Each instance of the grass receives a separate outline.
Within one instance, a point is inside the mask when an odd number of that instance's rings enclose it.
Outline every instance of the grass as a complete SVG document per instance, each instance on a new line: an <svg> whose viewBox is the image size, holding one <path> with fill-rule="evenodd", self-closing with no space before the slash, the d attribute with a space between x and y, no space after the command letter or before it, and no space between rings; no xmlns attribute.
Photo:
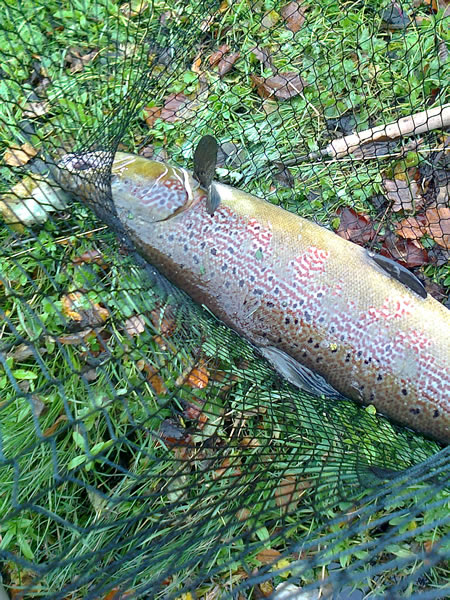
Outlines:
<svg viewBox="0 0 450 600"><path fill-rule="evenodd" d="M447 496L428 483L392 486L393 498L367 501L366 514L352 520L355 503L379 482L368 467L379 466L396 471L414 466L437 452L438 445L397 427L353 403L337 406L293 391L256 359L252 348L180 295L147 278L109 230L81 236L99 225L87 209L75 202L68 215L58 215L39 230L18 233L2 227L0 281L2 370L0 374L1 414L0 528L4 583L16 590L38 575L29 599L72 585L71 598L102 597L115 585L138 592L153 582L153 594L182 595L194 588L199 596L243 584L255 568L267 590L291 577L303 586L321 580L336 559L342 572L353 564L355 581L377 593L403 571L395 559L410 561L404 569L419 569L426 559L418 552L446 537ZM12 2L0 51L8 56L1 67L9 77L1 81L1 149L27 140L17 125L23 117L33 50L52 81L47 93L53 110L30 137L31 143L54 157L73 148L118 142L117 121L129 112L131 105L121 101L149 66L136 106L151 88L146 104L161 105L169 92L193 95L192 117L172 124L159 119L148 129L139 110L120 141L131 151L149 145L168 150L171 160L185 164L201 134L212 130L221 142L232 141L248 152L245 161L221 169L222 178L327 224L345 202L365 212L374 212L369 198L380 190L381 173L395 165L395 157L387 161L340 161L302 164L294 170L294 189L282 188L272 179L270 162L281 157L287 159L327 145L325 120L351 110L361 127L375 117L379 123L422 109L434 85L445 80L447 65L438 65L431 51L436 38L448 36L439 18L387 36L381 32L378 4L322 2L309 8L307 22L294 42L285 27L260 29L262 13L277 8L274 2L259 3L252 11L244 0L226 7L211 29L212 37L201 34L205 62L209 48L225 41L243 57L223 80L213 70L203 73L209 90L198 99L200 81L190 68L195 58L191 21L199 25L206 11L190 3L191 14L175 5L164 36L155 18L168 8L164 2L155 2L150 58L139 25L149 13L127 19L114 2L73 2L64 6L24 1L19 13ZM249 82L250 73L268 74L248 52L255 46L271 48L279 70L298 70L311 85L290 102L266 102L267 113ZM101 48L99 57L74 76L64 62L69 47ZM421 586L442 587L449 576L445 566L433 564ZM170 49L177 58L170 69L151 62L153 54ZM21 170L2 166L0 171L5 191L21 176ZM384 526L366 527L380 518L406 537L387 540ZM192 385L192 370L208 370L207 386ZM393 559L390 568L371 578L363 571ZM263 548L273 550L279 573L260 556ZM101 255L101 264L76 260L93 249ZM448 270L429 267L438 282L449 277ZM360 526L348 534L341 514ZM139 334L133 333L129 319L140 316ZM203 407L204 423L193 417L195 406ZM81 293L69 308L66 299L69 293ZM388 52L399 54L393 73ZM308 192L321 191L313 201ZM22 348L31 342L31 354Z"/></svg>

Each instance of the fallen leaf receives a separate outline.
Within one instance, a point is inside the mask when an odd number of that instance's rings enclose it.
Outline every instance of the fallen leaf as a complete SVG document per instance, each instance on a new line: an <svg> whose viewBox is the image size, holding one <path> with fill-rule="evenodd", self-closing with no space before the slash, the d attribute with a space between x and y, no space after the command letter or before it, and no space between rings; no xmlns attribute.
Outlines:
<svg viewBox="0 0 450 600"><path fill-rule="evenodd" d="M294 476L286 476L280 480L279 486L275 491L275 501L276 503L284 513L289 513L295 510L301 497L311 485L309 481L304 480L297 481Z"/></svg>
<svg viewBox="0 0 450 600"><path fill-rule="evenodd" d="M209 378L209 373L203 360L200 360L197 366L192 369L188 376L185 384L193 388L203 389L208 386Z"/></svg>
<svg viewBox="0 0 450 600"><path fill-rule="evenodd" d="M220 77L222 77L231 70L233 66L240 56L240 52L236 52L225 55L221 60L218 65L218 72Z"/></svg>
<svg viewBox="0 0 450 600"><path fill-rule="evenodd" d="M41 399L37 394L32 394L31 397L32 405L33 409L33 413L36 417L40 417L41 415L46 413L48 411L48 407L47 406Z"/></svg>
<svg viewBox="0 0 450 600"><path fill-rule="evenodd" d="M391 4L383 11L382 16L382 20L387 24L389 29L397 30L398 29L403 29L407 28L410 23L410 19L404 12L401 5L397 2L395 0L391 0Z"/></svg>
<svg viewBox="0 0 450 600"><path fill-rule="evenodd" d="M186 117L186 113L190 112L188 108L191 103L191 100L181 93L176 94L170 94L165 100L165 104L161 110L160 117L164 121L172 123Z"/></svg>
<svg viewBox="0 0 450 600"><path fill-rule="evenodd" d="M222 44L216 51L212 53L209 59L210 64L212 67L217 66L227 52L229 52L230 48L227 44Z"/></svg>
<svg viewBox="0 0 450 600"><path fill-rule="evenodd" d="M281 556L281 552L275 549L269 548L268 549L264 549L257 554L255 558L260 562L265 565L270 564L277 561Z"/></svg>
<svg viewBox="0 0 450 600"><path fill-rule="evenodd" d="M149 127L152 127L156 120L161 117L162 108L158 107L154 106L156 107L145 107L144 110L144 119L146 123Z"/></svg>
<svg viewBox="0 0 450 600"><path fill-rule="evenodd" d="M64 345L78 345L85 344L86 339L84 339L93 333L92 327L87 329L71 334L59 336L56 338L58 342Z"/></svg>
<svg viewBox="0 0 450 600"><path fill-rule="evenodd" d="M366 215L357 212L351 208L345 207L337 211L340 219L339 226L336 233L341 237L352 242L363 245L375 238L375 231L372 225L370 218Z"/></svg>
<svg viewBox="0 0 450 600"><path fill-rule="evenodd" d="M270 580L266 580L259 584L258 587L263 596L268 598L268 597L272 596L274 589L272 582Z"/></svg>
<svg viewBox="0 0 450 600"><path fill-rule="evenodd" d="M8 149L4 154L4 161L7 165L16 167L25 165L34 157L36 156L38 152L30 143L26 142L20 146L13 146Z"/></svg>
<svg viewBox="0 0 450 600"><path fill-rule="evenodd" d="M30 102L25 105L23 113L23 117L27 119L39 118L49 113L51 108L49 102L45 101L36 101L34 102Z"/></svg>
<svg viewBox="0 0 450 600"><path fill-rule="evenodd" d="M166 395L168 391L163 379L159 374L157 369L153 366L145 362L143 368L147 376L147 380L153 388L156 394L160 396Z"/></svg>
<svg viewBox="0 0 450 600"><path fill-rule="evenodd" d="M92 327L101 325L109 316L109 311L104 307L97 303L92 303L89 298L80 292L72 292L61 297L63 315L74 321L81 322Z"/></svg>
<svg viewBox="0 0 450 600"><path fill-rule="evenodd" d="M429 234L438 245L446 249L450 249L450 208L444 207L440 207L436 208L430 208L425 213L426 222L425 227L426 232Z"/></svg>
<svg viewBox="0 0 450 600"><path fill-rule="evenodd" d="M275 71L269 50L258 48L260 47L254 47L251 51L259 62L266 68L269 68Z"/></svg>
<svg viewBox="0 0 450 600"><path fill-rule="evenodd" d="M408 217L396 224L395 232L401 237L407 239L415 240L419 239L423 236L425 232L424 227L424 218Z"/></svg>
<svg viewBox="0 0 450 600"><path fill-rule="evenodd" d="M281 9L281 14L286 23L287 28L294 33L298 32L302 26L305 20L305 16L298 2L293 1L290 2Z"/></svg>
<svg viewBox="0 0 450 600"><path fill-rule="evenodd" d="M148 0L132 0L120 6L120 10L126 18L130 18L138 16L142 13L148 8L149 4Z"/></svg>
<svg viewBox="0 0 450 600"><path fill-rule="evenodd" d="M32 345L22 343L10 350L7 354L7 358L13 358L13 360L20 362L25 360L35 354L35 351Z"/></svg>
<svg viewBox="0 0 450 600"><path fill-rule="evenodd" d="M185 445L190 444L191 438L187 431L183 429L176 423L171 419L165 419L161 424L159 432L160 437L167 443L171 445Z"/></svg>
<svg viewBox="0 0 450 600"><path fill-rule="evenodd" d="M265 14L261 22L262 27L266 29L270 29L272 27L279 21L280 17L280 16L275 10L271 10Z"/></svg>
<svg viewBox="0 0 450 600"><path fill-rule="evenodd" d="M197 422L201 430L208 419L207 415L203 411L204 401L197 399L184 403L184 409L183 413L186 419L192 420Z"/></svg>
<svg viewBox="0 0 450 600"><path fill-rule="evenodd" d="M251 515L251 511L248 509L246 508L242 508L238 510L235 515L236 519L241 522L247 520L250 516Z"/></svg>
<svg viewBox="0 0 450 600"><path fill-rule="evenodd" d="M73 74L83 71L85 66L95 58L99 53L99 49L94 49L90 51L87 51L83 54L81 49L77 47L72 47L68 49L65 58L65 62L70 65L70 72Z"/></svg>
<svg viewBox="0 0 450 600"><path fill-rule="evenodd" d="M127 334L131 336L137 336L145 331L145 321L142 315L134 315L127 319L124 324L124 328Z"/></svg>
<svg viewBox="0 0 450 600"><path fill-rule="evenodd" d="M380 251L381 254L396 261L400 264L408 268L416 267L421 265L428 264L429 260L427 252L416 240L398 238L387 236Z"/></svg>
<svg viewBox="0 0 450 600"><path fill-rule="evenodd" d="M52 436L59 427L61 423L68 421L68 417L64 414L59 416L53 424L53 425L47 428L43 433L43 437L47 437Z"/></svg>
<svg viewBox="0 0 450 600"><path fill-rule="evenodd" d="M242 447L258 448L261 445L258 439L256 438L247 437L243 437L240 441L241 448Z"/></svg>
<svg viewBox="0 0 450 600"><path fill-rule="evenodd" d="M76 256L72 259L72 263L77 265L85 263L86 264L90 264L94 263L101 266L105 266L104 258L102 253L99 250L93 249L87 251L80 255Z"/></svg>
<svg viewBox="0 0 450 600"><path fill-rule="evenodd" d="M393 180L383 179L383 184L387 197L392 203L392 211L397 212L402 210L406 211L418 209L424 201L419 192L418 184L414 181L410 182L398 179Z"/></svg>
<svg viewBox="0 0 450 600"><path fill-rule="evenodd" d="M280 73L274 76L266 78L252 74L250 77L261 98L269 98L274 97L280 100L286 100L299 95L307 84L297 72L286 72L284 73Z"/></svg>
<svg viewBox="0 0 450 600"><path fill-rule="evenodd" d="M194 60L192 64L191 69L194 73L199 74L201 73L201 68L202 58L200 53Z"/></svg>

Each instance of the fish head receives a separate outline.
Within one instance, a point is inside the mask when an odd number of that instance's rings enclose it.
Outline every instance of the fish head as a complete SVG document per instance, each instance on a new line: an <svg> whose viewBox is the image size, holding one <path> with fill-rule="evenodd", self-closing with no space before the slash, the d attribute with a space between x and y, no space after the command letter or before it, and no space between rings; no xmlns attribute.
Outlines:
<svg viewBox="0 0 450 600"><path fill-rule="evenodd" d="M127 212L148 224L167 221L191 209L206 196L206 192L199 185L190 172L185 169L170 166L162 162L155 161L131 154L118 152L115 157L112 167L111 190L114 203L119 214Z"/></svg>
<svg viewBox="0 0 450 600"><path fill-rule="evenodd" d="M71 192L84 199L92 199L97 197L100 193L104 193L108 190L110 169L113 162L113 153L105 151L94 151L96 152L76 153L71 153L63 156L57 165L54 171L54 177L64 191Z"/></svg>
<svg viewBox="0 0 450 600"><path fill-rule="evenodd" d="M199 184L186 169L169 166L162 162L152 160L133 154L117 152L111 161L111 154L103 152L91 152L82 154L67 154L59 163L58 181L64 189L73 192L89 201L107 181L115 209L118 214L136 216L142 221L149 224L168 220L190 209L207 195Z"/></svg>

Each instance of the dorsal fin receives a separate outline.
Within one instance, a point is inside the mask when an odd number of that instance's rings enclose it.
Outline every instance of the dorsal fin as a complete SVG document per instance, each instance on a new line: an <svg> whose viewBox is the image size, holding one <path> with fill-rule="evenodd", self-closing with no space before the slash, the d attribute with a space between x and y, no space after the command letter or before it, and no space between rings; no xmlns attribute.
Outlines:
<svg viewBox="0 0 450 600"><path fill-rule="evenodd" d="M427 292L421 281L409 270L393 260L381 255L370 252L368 252L369 257L389 275L416 293L423 298L427 298Z"/></svg>
<svg viewBox="0 0 450 600"><path fill-rule="evenodd" d="M207 192L207 211L211 216L220 204L220 196L213 183L217 160L218 146L217 140L212 135L206 135L201 138L194 152L194 176L201 185Z"/></svg>

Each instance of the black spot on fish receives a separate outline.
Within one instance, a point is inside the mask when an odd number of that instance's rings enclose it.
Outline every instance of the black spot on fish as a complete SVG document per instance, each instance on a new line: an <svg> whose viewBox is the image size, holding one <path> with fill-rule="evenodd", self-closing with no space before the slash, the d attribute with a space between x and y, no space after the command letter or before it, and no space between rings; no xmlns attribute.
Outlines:
<svg viewBox="0 0 450 600"><path fill-rule="evenodd" d="M229 250L227 251L231 253L229 254L234 254L235 252L233 247L229 246L227 250Z"/></svg>
<svg viewBox="0 0 450 600"><path fill-rule="evenodd" d="M290 323L290 319L291 318L287 317L285 319L285 324L289 324Z"/></svg>
<svg viewBox="0 0 450 600"><path fill-rule="evenodd" d="M324 358L320 356L316 358L316 363L318 363Z"/></svg>
<svg viewBox="0 0 450 600"><path fill-rule="evenodd" d="M358 351L357 354L358 357L361 357L362 353L362 351Z"/></svg>
<svg viewBox="0 0 450 600"><path fill-rule="evenodd" d="M372 402L374 401L375 397L374 393L372 391L370 394L369 401Z"/></svg>
<svg viewBox="0 0 450 600"><path fill-rule="evenodd" d="M217 249L215 248L211 248L211 250L210 251L212 255L217 255Z"/></svg>
<svg viewBox="0 0 450 600"><path fill-rule="evenodd" d="M306 322L310 322L311 320L311 315L307 312L305 312L304 315L304 319Z"/></svg>
<svg viewBox="0 0 450 600"><path fill-rule="evenodd" d="M206 242L204 241L203 240L200 244L200 248L203 249L205 248Z"/></svg>
<svg viewBox="0 0 450 600"><path fill-rule="evenodd" d="M344 341L345 340L345 336L343 335L341 335L340 338L341 341Z"/></svg>
<svg viewBox="0 0 450 600"><path fill-rule="evenodd" d="M282 307L287 307L287 303L286 301L282 301L281 304Z"/></svg>
<svg viewBox="0 0 450 600"><path fill-rule="evenodd" d="M297 326L299 322L299 320L297 318L294 320L294 322Z"/></svg>
<svg viewBox="0 0 450 600"><path fill-rule="evenodd" d="M326 319L322 316L323 317L321 317L317 320L321 323Z"/></svg>
<svg viewBox="0 0 450 600"><path fill-rule="evenodd" d="M255 277L252 275L250 275L250 281L254 282L255 281Z"/></svg>
<svg viewBox="0 0 450 600"><path fill-rule="evenodd" d="M246 305L247 304L247 300L244 300L243 305Z"/></svg>
<svg viewBox="0 0 450 600"><path fill-rule="evenodd" d="M280 291L278 287L277 286L274 290L274 294L277 295L278 295Z"/></svg>
<svg viewBox="0 0 450 600"><path fill-rule="evenodd" d="M172 232L170 235L169 233L168 239L169 241L173 241L174 239L174 235Z"/></svg>
<svg viewBox="0 0 450 600"><path fill-rule="evenodd" d="M254 294L257 295L263 295L264 291L259 288L257 288L254 290Z"/></svg>
<svg viewBox="0 0 450 600"><path fill-rule="evenodd" d="M336 353L338 350L339 349L335 347L331 349L332 354L333 353Z"/></svg>
<svg viewBox="0 0 450 600"><path fill-rule="evenodd" d="M411 413L416 414L416 415L420 413L420 409L418 408L411 408L410 411Z"/></svg>
<svg viewBox="0 0 450 600"><path fill-rule="evenodd" d="M222 272L224 272L228 269L228 265L227 264L223 264L221 268Z"/></svg>
<svg viewBox="0 0 450 600"><path fill-rule="evenodd" d="M403 395L406 396L408 394L407 389L404 388L401 390Z"/></svg>
<svg viewBox="0 0 450 600"><path fill-rule="evenodd" d="M320 346L319 342L318 344L317 342L314 346L315 348L319 348Z"/></svg>
<svg viewBox="0 0 450 600"><path fill-rule="evenodd" d="M304 304L304 300L302 299L300 299L298 303L299 303L299 306L302 306Z"/></svg>
<svg viewBox="0 0 450 600"><path fill-rule="evenodd" d="M380 374L378 374L377 377L377 381L379 381L383 380L383 376Z"/></svg>
<svg viewBox="0 0 450 600"><path fill-rule="evenodd" d="M242 287L244 286L245 282L242 278L240 281L239 279L239 286Z"/></svg>
<svg viewBox="0 0 450 600"><path fill-rule="evenodd" d="M278 339L278 343L281 343L282 342L282 338L280 336Z"/></svg>
<svg viewBox="0 0 450 600"><path fill-rule="evenodd" d="M302 357L307 357L307 352L304 351L302 354Z"/></svg>
<svg viewBox="0 0 450 600"><path fill-rule="evenodd" d="M267 303L266 301L266 306L270 308L274 307L274 303L269 301Z"/></svg>
<svg viewBox="0 0 450 600"><path fill-rule="evenodd" d="M269 276L268 279L268 281L272 281L273 280L273 276Z"/></svg>
<svg viewBox="0 0 450 600"><path fill-rule="evenodd" d="M184 244L184 248L183 246L184 252L185 252L187 253L189 249L187 244Z"/></svg>
<svg viewBox="0 0 450 600"><path fill-rule="evenodd" d="M435 409L433 414L433 418L437 418L439 415L439 411L436 409Z"/></svg>
<svg viewBox="0 0 450 600"><path fill-rule="evenodd" d="M198 257L195 254L193 257L193 261L195 264L199 264L199 262L200 262Z"/></svg>
<svg viewBox="0 0 450 600"><path fill-rule="evenodd" d="M313 343L313 338L309 338L308 341L309 344Z"/></svg>
<svg viewBox="0 0 450 600"><path fill-rule="evenodd" d="M323 296L323 293L322 292L318 292L317 295L318 299L319 298Z"/></svg>
<svg viewBox="0 0 450 600"><path fill-rule="evenodd" d="M347 354L345 360L346 363L350 362L351 355L349 354Z"/></svg>
<svg viewBox="0 0 450 600"><path fill-rule="evenodd" d="M236 275L236 267L233 267L232 271L233 275Z"/></svg>
<svg viewBox="0 0 450 600"><path fill-rule="evenodd" d="M225 282L225 287L228 289L230 286L230 282L228 281ZM245 302L244 303L245 305Z"/></svg>

